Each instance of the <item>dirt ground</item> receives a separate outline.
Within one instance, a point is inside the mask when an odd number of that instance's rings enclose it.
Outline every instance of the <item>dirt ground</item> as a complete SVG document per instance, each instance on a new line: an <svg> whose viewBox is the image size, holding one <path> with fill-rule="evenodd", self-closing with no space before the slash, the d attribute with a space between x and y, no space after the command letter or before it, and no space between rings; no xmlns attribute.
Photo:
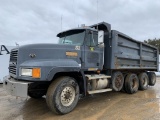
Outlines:
<svg viewBox="0 0 160 120"><path fill-rule="evenodd" d="M17 98L9 95L3 90L2 85L1 83L0 88L0 120L160 120L160 78L158 78L157 81L156 85L153 87L149 87L148 90L142 91L138 91L137 93L133 94L132 95L121 92L110 92L98 94L95 94L91 96L89 96L80 100L77 106L71 113L64 115L57 115L51 112L48 108L46 104L45 98L44 98L37 100L30 98L25 99L23 98Z"/></svg>

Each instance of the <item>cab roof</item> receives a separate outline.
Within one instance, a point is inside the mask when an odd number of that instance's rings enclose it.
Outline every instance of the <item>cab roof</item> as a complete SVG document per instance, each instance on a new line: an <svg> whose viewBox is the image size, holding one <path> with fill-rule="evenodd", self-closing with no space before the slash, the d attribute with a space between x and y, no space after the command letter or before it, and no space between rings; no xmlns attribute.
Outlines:
<svg viewBox="0 0 160 120"><path fill-rule="evenodd" d="M70 31L79 30L86 30L97 31L99 30L89 27L77 27L79 28L75 28L63 31L57 34L57 38L58 37L62 34Z"/></svg>

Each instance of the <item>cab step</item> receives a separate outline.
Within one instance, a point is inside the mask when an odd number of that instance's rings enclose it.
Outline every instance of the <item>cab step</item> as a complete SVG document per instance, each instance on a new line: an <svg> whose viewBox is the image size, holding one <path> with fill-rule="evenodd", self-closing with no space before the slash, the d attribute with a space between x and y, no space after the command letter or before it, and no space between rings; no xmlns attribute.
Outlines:
<svg viewBox="0 0 160 120"><path fill-rule="evenodd" d="M104 89L96 90L88 91L88 94L91 94L100 93L112 91L112 89L108 88L109 89Z"/></svg>

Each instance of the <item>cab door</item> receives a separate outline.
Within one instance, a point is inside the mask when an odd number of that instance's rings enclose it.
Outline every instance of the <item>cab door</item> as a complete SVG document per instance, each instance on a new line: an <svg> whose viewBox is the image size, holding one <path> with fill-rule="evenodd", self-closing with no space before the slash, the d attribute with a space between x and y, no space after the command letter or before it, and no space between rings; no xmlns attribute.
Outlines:
<svg viewBox="0 0 160 120"><path fill-rule="evenodd" d="M89 29L86 33L85 41L84 46L84 62L85 60L84 68L89 70L90 71L95 71L99 69L102 69L103 67L103 49L105 48L102 48L98 47L98 32L96 31L89 31Z"/></svg>

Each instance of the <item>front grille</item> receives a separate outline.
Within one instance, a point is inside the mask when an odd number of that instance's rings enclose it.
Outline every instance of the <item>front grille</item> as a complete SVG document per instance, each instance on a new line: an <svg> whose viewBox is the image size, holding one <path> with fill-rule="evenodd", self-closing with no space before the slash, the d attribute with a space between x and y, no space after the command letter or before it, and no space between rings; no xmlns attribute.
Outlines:
<svg viewBox="0 0 160 120"><path fill-rule="evenodd" d="M15 49L11 51L10 56L10 61L16 61L17 63L18 54L18 50L16 49L15 51Z"/></svg>
<svg viewBox="0 0 160 120"><path fill-rule="evenodd" d="M13 49L12 51L11 49L10 56L10 60L9 69L9 73L12 73L10 74L16 75L17 67L17 62L18 54L18 50L17 49Z"/></svg>
<svg viewBox="0 0 160 120"><path fill-rule="evenodd" d="M9 73L16 75L16 66L11 66L10 64L9 69Z"/></svg>

